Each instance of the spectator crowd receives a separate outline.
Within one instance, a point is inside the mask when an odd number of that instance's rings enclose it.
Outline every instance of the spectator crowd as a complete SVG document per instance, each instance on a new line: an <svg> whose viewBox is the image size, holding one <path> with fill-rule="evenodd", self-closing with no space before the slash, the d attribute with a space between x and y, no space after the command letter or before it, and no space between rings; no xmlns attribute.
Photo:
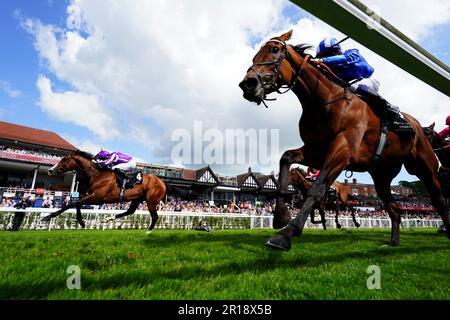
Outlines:
<svg viewBox="0 0 450 320"><path fill-rule="evenodd" d="M253 215L271 215L275 207L274 201L268 202L258 202L257 204L246 201L240 201L236 203L230 202L229 204L219 206L210 201L198 200L188 201L173 197L168 197L167 202L160 202L159 211L168 212L210 213L235 213ZM58 201L58 206L50 196L31 198L29 194L24 195L16 197L4 197L0 203L0 207L13 207L25 198L27 202L27 207L54 208L60 208L69 204L70 200L70 196L63 197L63 201ZM361 209L356 211L356 216L360 218L389 218L388 213L384 210L365 210ZM83 206L87 209L110 210L127 210L129 206L129 202L120 203L106 204L91 206ZM407 211L401 216L405 218L430 219L439 219L438 213L421 213L423 212L413 213ZM422 203L414 200L410 202L400 202L399 206L413 206L417 207L430 205L427 203ZM335 218L335 212L326 210L325 214L327 218ZM351 217L350 211L343 211L339 213L339 217ZM139 205L138 210L147 210L147 206L144 201ZM297 214L297 209L291 208L292 215ZM37 198L40 202L35 202Z"/></svg>
<svg viewBox="0 0 450 320"><path fill-rule="evenodd" d="M47 152L41 152L34 150L28 150L9 147L2 145L0 145L0 152L5 152L18 154L23 155L27 155L37 157L59 160L62 158L60 156L54 155Z"/></svg>

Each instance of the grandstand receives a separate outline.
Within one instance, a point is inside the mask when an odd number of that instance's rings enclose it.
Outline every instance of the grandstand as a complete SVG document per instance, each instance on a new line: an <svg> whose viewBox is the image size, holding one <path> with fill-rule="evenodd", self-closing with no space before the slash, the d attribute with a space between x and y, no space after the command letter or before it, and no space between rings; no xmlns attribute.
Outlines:
<svg viewBox="0 0 450 320"><path fill-rule="evenodd" d="M6 204L11 199L17 199L26 194L30 194L35 207L40 207L48 201L55 207L59 207L71 195L76 196L79 184L76 174L67 173L62 177L49 177L46 171L64 156L77 148L54 132L33 128L5 122L0 122L0 202ZM179 167L158 165L146 163L138 163L137 167L145 173L154 174L177 188L178 192L177 196L186 200L195 201L207 201L218 207L228 207L232 204L242 203L255 205L272 201L276 197L277 179L273 172L269 175L253 172L251 168L245 173L234 176L225 176L216 172L209 166L195 170ZM351 183L346 179L344 183L351 194L358 198L351 204L356 205L361 209L374 210L380 210L382 203L378 200L374 186L370 184L362 184L353 179ZM401 186L394 186L391 191L401 197L403 209L410 211L423 212L434 211L428 200L404 200L414 195L411 189ZM290 185L289 189L293 195L295 190Z"/></svg>
<svg viewBox="0 0 450 320"><path fill-rule="evenodd" d="M37 204L43 201L43 196L47 195L53 198L56 191L56 196L58 201L69 192L74 190L75 186L75 175L69 173L61 177L49 177L47 173L48 169L55 164L66 154L77 148L54 132L29 127L6 122L0 122L0 198L18 197L26 193L31 194L32 198L38 198Z"/></svg>

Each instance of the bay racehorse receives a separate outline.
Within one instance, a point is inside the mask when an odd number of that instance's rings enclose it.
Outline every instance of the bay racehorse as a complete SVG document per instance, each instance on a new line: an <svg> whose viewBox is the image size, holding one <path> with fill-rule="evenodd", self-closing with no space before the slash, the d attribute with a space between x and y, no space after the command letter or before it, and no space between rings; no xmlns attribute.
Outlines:
<svg viewBox="0 0 450 320"><path fill-rule="evenodd" d="M441 165L438 172L441 186L443 193L446 198L447 206L450 206L450 142L448 142L440 136L434 129L435 123L434 123L428 127L424 127L424 132L431 144L439 160Z"/></svg>
<svg viewBox="0 0 450 320"><path fill-rule="evenodd" d="M49 221L50 219L59 215L70 208L76 208L76 218L80 225L84 228L85 224L82 218L81 211L81 206L87 204L98 204L124 202L131 201L129 208L126 212L116 215L115 219L130 215L134 213L141 202L145 200L152 219L148 232L152 231L158 219L157 206L166 194L166 184L155 175L147 174L142 175L142 182L129 189L125 190L121 197L121 189L117 183L115 174L110 170L99 168L93 161L93 156L88 153L79 150L65 156L54 166L48 170L49 175L54 176L60 175L69 171L74 171L85 176L89 180L88 194L77 201L72 202L67 206L43 218L42 221Z"/></svg>
<svg viewBox="0 0 450 320"><path fill-rule="evenodd" d="M441 168L444 168L446 170L450 170L450 142L445 141L434 129L436 123L434 123L428 127L424 127L423 129L426 136L430 142L438 158L441 163Z"/></svg>
<svg viewBox="0 0 450 320"><path fill-rule="evenodd" d="M348 192L348 190L346 186L334 180L330 188L325 195L314 207L310 214L311 218L311 223L315 224L322 223L323 229L326 230L326 226L325 209L330 208L335 210L335 220L336 226L339 230L341 227L338 217L342 209L350 212L352 217L353 222L358 229L361 225L356 221L355 210L348 202L351 196ZM300 192L303 198L306 198L308 190L314 185L314 182L308 181L299 168L294 168L290 170L290 181L292 186ZM315 221L314 214L314 209L318 210L321 217L321 221Z"/></svg>
<svg viewBox="0 0 450 320"><path fill-rule="evenodd" d="M253 64L248 70L240 85L245 99L261 104L271 92L280 92L281 87L288 87L298 98L303 109L299 125L300 135L304 143L303 147L284 152L280 160L279 187L273 223L274 228L283 228L265 243L269 247L284 250L290 250L292 237L301 235L308 215L316 203L322 199L327 189L343 170L369 173L373 179L378 196L384 201L392 223L390 245L395 246L400 244L399 232L401 211L391 194L390 185L393 179L400 171L403 164L410 174L415 175L423 182L431 198L432 204L440 214L450 239L449 214L437 175L438 163L432 147L417 120L404 112L403 115L413 128L414 134L403 134L387 131L385 148L376 162L374 160L378 148L382 122L377 114L381 110L374 110L362 99L324 75L323 66L316 62L309 61L310 55L300 48L296 50L285 42L291 38L292 30L265 43L253 59ZM316 182L308 191L304 204L292 221L284 199L288 193L288 180L290 164L298 163L321 170Z"/></svg>

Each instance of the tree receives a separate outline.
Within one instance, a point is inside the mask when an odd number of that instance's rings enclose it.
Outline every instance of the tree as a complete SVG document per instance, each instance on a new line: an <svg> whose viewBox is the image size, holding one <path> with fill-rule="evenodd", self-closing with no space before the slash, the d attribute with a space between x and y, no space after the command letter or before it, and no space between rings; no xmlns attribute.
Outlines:
<svg viewBox="0 0 450 320"><path fill-rule="evenodd" d="M414 193L414 196L423 197L428 197L428 193L424 185L421 181L415 181L411 182L407 181L400 181L399 184L400 185L404 187L407 187L412 189Z"/></svg>

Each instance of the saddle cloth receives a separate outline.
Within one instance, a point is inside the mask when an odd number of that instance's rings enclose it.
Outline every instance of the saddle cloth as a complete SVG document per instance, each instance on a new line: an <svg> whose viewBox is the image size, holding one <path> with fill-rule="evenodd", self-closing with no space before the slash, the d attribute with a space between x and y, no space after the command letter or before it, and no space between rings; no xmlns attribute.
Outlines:
<svg viewBox="0 0 450 320"><path fill-rule="evenodd" d="M133 188L136 184L141 184L143 179L142 176L142 171L138 170L140 171L136 171L129 173L126 174L126 180L124 188L127 189ZM116 175L117 182L120 188L122 188L123 184L123 180L124 178L117 174Z"/></svg>

